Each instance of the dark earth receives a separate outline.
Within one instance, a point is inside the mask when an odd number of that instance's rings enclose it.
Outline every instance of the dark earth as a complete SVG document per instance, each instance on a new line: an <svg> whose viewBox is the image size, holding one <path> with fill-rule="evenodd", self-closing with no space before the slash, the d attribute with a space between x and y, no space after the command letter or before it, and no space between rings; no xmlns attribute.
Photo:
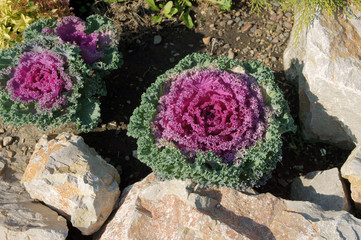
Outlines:
<svg viewBox="0 0 361 240"><path fill-rule="evenodd" d="M215 56L228 56L246 61L251 60L262 61L272 68L278 84L283 91L291 109L291 113L298 127L297 133L284 133L283 160L279 162L270 179L265 185L255 189L259 193L269 192L276 196L290 199L290 184L293 178L317 170L324 170L336 167L340 168L350 152L325 143L305 139L302 133L298 116L298 104L297 87L291 84L285 79L282 60L283 52L287 45L293 22L292 12L281 12L277 4L259 14L253 13L247 1L234 1L231 11L223 11L214 6L203 3L192 7L191 14L195 23L195 28L189 29L176 19L168 19L159 24L154 24L150 18L152 13L143 1L127 1L120 3L107 3L103 1L89 1L71 0L70 3L76 16L84 18L91 14L96 13L106 16L113 20L118 31L120 44L119 49L123 53L124 63L119 69L112 72L105 80L107 84L108 95L101 98L102 117L98 127L89 133L82 133L86 143L93 148L120 171L121 177L120 190L140 180L149 174L152 170L134 157L134 152L137 148L136 141L126 135L127 127L132 112L140 103L141 94L154 82L157 77L175 65L181 59L192 52L208 53ZM91 239L91 236L81 236L80 232L72 228L67 239ZM161 42L156 44L155 40L161 36Z"/></svg>

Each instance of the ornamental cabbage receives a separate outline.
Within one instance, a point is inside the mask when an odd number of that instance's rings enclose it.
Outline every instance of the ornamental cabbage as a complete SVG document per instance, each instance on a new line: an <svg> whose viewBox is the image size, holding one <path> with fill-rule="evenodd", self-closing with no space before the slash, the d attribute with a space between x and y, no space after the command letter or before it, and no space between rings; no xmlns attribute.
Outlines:
<svg viewBox="0 0 361 240"><path fill-rule="evenodd" d="M259 185L267 179L281 157L281 134L290 130L294 131L295 127L286 102L280 89L276 86L272 70L261 63L251 62L244 63L238 60L211 57L205 54L191 54L183 59L172 69L157 78L156 82L152 84L142 96L141 105L135 109L128 127L128 135L137 138L138 149L137 153L139 160L150 166L157 175L163 178L192 179L202 185L226 186L237 189L242 189Z"/></svg>
<svg viewBox="0 0 361 240"><path fill-rule="evenodd" d="M85 21L75 16L71 16L65 17L59 22L53 19L42 19L32 24L24 31L23 38L28 41L39 36L52 35L59 37L58 44L70 43L76 45L80 48L83 59L86 64L90 64L94 70L100 70L101 73L107 74L109 70L116 69L121 62L121 56L118 51L117 34L112 22L108 19L99 15L91 15Z"/></svg>
<svg viewBox="0 0 361 240"><path fill-rule="evenodd" d="M113 69L117 68L120 64L121 56L116 47L116 40L108 41L106 36L116 36L115 30L110 21L100 16L95 15L88 18L86 22L78 19L83 26L80 30L87 36L93 34L92 30L100 32L94 33L97 37L97 47L100 43L102 47L96 50L102 51L100 57L92 60L92 64L87 64L84 49L89 47L87 42L83 42L79 45L77 41L64 41L56 32L58 26L64 26L62 21L58 24L56 20L48 19L42 19L30 25L24 32L24 43L17 43L13 48L0 50L0 116L3 122L17 126L25 124L33 123L44 129L51 125L57 126L70 122L75 123L80 131L88 131L97 126L100 115L100 104L97 99L99 95L106 95L105 83L102 78ZM84 29L89 32L84 33Z"/></svg>

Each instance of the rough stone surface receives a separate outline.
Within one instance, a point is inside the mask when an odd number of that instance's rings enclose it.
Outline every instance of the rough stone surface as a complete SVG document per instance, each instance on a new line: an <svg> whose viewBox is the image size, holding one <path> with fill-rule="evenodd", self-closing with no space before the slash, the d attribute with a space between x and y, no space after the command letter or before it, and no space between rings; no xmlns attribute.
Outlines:
<svg viewBox="0 0 361 240"><path fill-rule="evenodd" d="M40 203L34 203L29 195L18 181L6 182L0 179L0 240L21 240L25 239L38 240L42 240L46 239L53 240L65 240L68 234L68 230L66 220L61 216L60 216L54 211Z"/></svg>
<svg viewBox="0 0 361 240"><path fill-rule="evenodd" d="M152 174L140 182L129 187L123 192L120 207L110 222L100 232L96 239L107 240L126 240L145 239L149 240L164 239L180 240L197 239L224 239L228 240L247 239L334 239L359 239L361 231L361 220L357 219L345 211L324 211L317 205L309 202L289 201L277 198L270 194L264 194L254 195L242 193L228 188L212 189L205 189L199 188L191 182L175 180L160 182Z"/></svg>
<svg viewBox="0 0 361 240"><path fill-rule="evenodd" d="M342 147L352 149L355 145L353 144L361 141L361 105L359 104L361 96L361 83L360 79L361 73L361 21L354 19L348 19L345 17L336 15L332 17L321 16L315 19L313 24L310 29L299 34L299 42L296 43L295 29L293 29L290 41L288 46L284 53L284 68L288 79L298 84L299 88L300 116L306 137L319 139L328 142L335 143ZM356 15L360 16L361 14L357 12Z"/></svg>
<svg viewBox="0 0 361 240"><path fill-rule="evenodd" d="M355 203L356 209L357 207L360 211L361 209L361 145L358 145L352 152L342 167L341 170L342 177L346 179L350 182L351 190L351 197L352 199Z"/></svg>
<svg viewBox="0 0 361 240"><path fill-rule="evenodd" d="M343 181L337 168L334 168L329 170L321 171L310 172L304 176L299 177L294 180L291 186L291 197L293 200L308 201L315 203L319 205L325 210L333 210L338 211L342 210L349 211L351 207L351 204L349 200L348 191Z"/></svg>
<svg viewBox="0 0 361 240"><path fill-rule="evenodd" d="M85 235L91 234L98 230L110 214L120 194L119 187L120 178L118 173L114 167L108 164L92 149L87 146L81 137L68 133L64 133L51 140L44 135L42 139L39 140L21 181L33 199L37 199L56 209L70 220L73 226L77 228Z"/></svg>

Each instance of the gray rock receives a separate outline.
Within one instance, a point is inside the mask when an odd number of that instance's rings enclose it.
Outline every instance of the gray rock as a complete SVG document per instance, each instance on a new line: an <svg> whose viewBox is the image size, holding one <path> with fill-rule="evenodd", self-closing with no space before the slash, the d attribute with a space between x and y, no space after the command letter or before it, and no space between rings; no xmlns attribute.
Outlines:
<svg viewBox="0 0 361 240"><path fill-rule="evenodd" d="M82 138L71 133L64 133L49 141L45 134L39 141L29 162L21 181L32 198L42 201L46 204L56 209L70 220L73 226L79 229L83 235L90 235L99 229L111 213L120 194L119 188L120 176L115 168L104 160L92 149L85 144Z"/></svg>
<svg viewBox="0 0 361 240"><path fill-rule="evenodd" d="M348 191L343 181L337 168L334 168L329 170L312 172L300 177L296 178L291 185L291 199L295 200L306 201L312 202L321 206L325 210L333 210L338 211L342 210L349 211L351 207L351 205L348 194Z"/></svg>
<svg viewBox="0 0 361 240"><path fill-rule="evenodd" d="M343 178L347 179L350 183L351 191L351 197L355 204L355 207L361 210L361 145L358 145L352 152L346 161L343 165L341 169L341 173Z"/></svg>
<svg viewBox="0 0 361 240"><path fill-rule="evenodd" d="M360 46L361 38L361 21L354 19L347 19L344 17L329 17L321 15L315 19L311 27L306 31L301 32L299 36L299 42L296 43L295 29L292 30L291 38L288 46L284 53L284 67L287 79L291 82L298 84L299 94L300 110L299 114L306 137L313 138L336 144L341 147L352 149L361 139L361 107L360 103L361 95L361 50Z"/></svg>
<svg viewBox="0 0 361 240"><path fill-rule="evenodd" d="M0 240L20 240L24 239L39 240L49 239L50 240L65 240L68 234L68 230L66 220L54 211L40 203L34 203L30 196L20 184L19 182L6 182L0 179Z"/></svg>

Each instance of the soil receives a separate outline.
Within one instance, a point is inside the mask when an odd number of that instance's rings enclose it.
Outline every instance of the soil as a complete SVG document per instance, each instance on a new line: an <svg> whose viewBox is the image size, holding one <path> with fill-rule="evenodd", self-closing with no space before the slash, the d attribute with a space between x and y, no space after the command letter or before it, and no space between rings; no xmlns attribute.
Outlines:
<svg viewBox="0 0 361 240"><path fill-rule="evenodd" d="M107 84L108 93L106 97L101 98L102 116L98 127L89 133L80 133L88 145L94 148L104 159L117 168L121 175L120 190L140 180L150 173L151 169L135 158L134 154L137 148L136 141L126 135L127 127L132 112L140 103L141 94L154 82L157 77L175 65L181 59L192 52L208 53L215 56L228 56L247 61L251 60L262 61L273 69L277 82L284 92L297 126L299 126L297 87L287 82L284 75L282 57L283 52L287 45L293 22L292 13L281 13L278 5L274 6L258 15L252 12L250 7L246 1L237 1L230 11L222 11L215 6L201 4L192 7L191 15L196 22L196 27L190 30L177 20L166 20L159 25L152 22L151 17L152 13L142 1L126 1L122 3L106 3L102 1L87 1L71 0L70 3L74 10L75 15L84 18L92 13L97 13L108 17L113 20L119 34L120 51L123 53L124 63L119 69L112 72L105 80ZM283 159L274 171L271 179L264 186L254 189L259 192L269 192L276 196L290 199L290 184L293 178L317 170L324 170L336 167L340 168L350 152L331 145L305 139L299 127L296 133L290 133L284 134ZM3 155L10 154L9 150L16 153L14 159L23 159L23 163L14 167L21 169L25 167L36 142L44 132L39 130L32 126L27 126L18 128L2 125L4 130L3 137L8 136L14 137L15 143L2 149ZM76 229L72 228L67 239L91 239L91 236L82 236ZM60 129L50 129L47 133L59 133L65 131L75 131L71 125ZM154 41L155 36L161 36L161 42L156 45Z"/></svg>

